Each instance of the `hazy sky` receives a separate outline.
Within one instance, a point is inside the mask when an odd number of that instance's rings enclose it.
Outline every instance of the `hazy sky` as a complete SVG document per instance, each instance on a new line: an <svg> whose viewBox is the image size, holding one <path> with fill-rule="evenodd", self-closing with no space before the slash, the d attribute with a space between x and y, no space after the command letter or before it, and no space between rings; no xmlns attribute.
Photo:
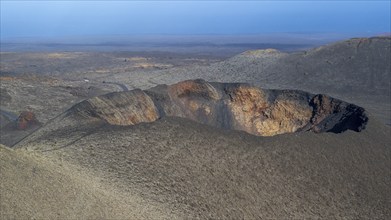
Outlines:
<svg viewBox="0 0 391 220"><path fill-rule="evenodd" d="M168 34L176 35L189 34L256 34L276 32L296 32L305 33L319 32L336 33L379 33L390 32L390 1L294 1L156 1L7 1L1 0L1 37L42 37L65 36L96 35Z"/></svg>

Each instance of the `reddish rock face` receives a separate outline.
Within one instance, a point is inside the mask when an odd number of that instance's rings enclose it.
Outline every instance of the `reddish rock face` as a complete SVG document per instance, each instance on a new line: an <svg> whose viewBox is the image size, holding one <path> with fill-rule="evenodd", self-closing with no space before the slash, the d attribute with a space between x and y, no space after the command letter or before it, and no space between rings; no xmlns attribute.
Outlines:
<svg viewBox="0 0 391 220"><path fill-rule="evenodd" d="M202 98L208 100L217 100L221 98L220 95L216 89L209 83L205 81L201 80L187 80L189 81L185 81L175 84L174 84L168 87L168 92L170 96L170 97L179 98L183 98L187 99L192 98Z"/></svg>
<svg viewBox="0 0 391 220"><path fill-rule="evenodd" d="M25 130L33 127L36 126L40 125L40 123L36 118L34 113L30 111L23 111L19 116L16 122L16 128L20 130Z"/></svg>
<svg viewBox="0 0 391 220"><path fill-rule="evenodd" d="M167 97L167 99L160 101L157 100L154 102L161 106L161 111L164 115L188 118L192 120L204 123L213 125L215 120L214 116L215 112L214 108L216 107L217 102L221 99L221 95L219 91L209 83L204 81L198 80L192 81L186 81L166 87L168 88L163 92ZM150 93L151 97L155 97L155 93Z"/></svg>
<svg viewBox="0 0 391 220"><path fill-rule="evenodd" d="M325 132L329 131L337 133L349 130L359 131L364 128L368 119L363 108L323 95L313 95L302 91L284 90L266 90L246 84L210 83L203 80L188 80L169 86L161 85L145 91L137 90L107 94L84 101L73 107L71 111L83 116L105 121L110 124L117 125L132 125L144 122L151 122L166 116L184 117L200 123L222 128L245 131L251 134L262 136L266 136L303 131Z"/></svg>
<svg viewBox="0 0 391 220"><path fill-rule="evenodd" d="M242 85L232 90L227 90L230 97L226 102L228 109L232 112L234 128L236 130L243 130L249 133L264 136L270 136L278 134L295 132L307 124L311 116L312 110L309 106L300 104L300 101L293 97L288 97L278 96L273 100L269 100L269 96L268 92L258 88L246 85Z"/></svg>

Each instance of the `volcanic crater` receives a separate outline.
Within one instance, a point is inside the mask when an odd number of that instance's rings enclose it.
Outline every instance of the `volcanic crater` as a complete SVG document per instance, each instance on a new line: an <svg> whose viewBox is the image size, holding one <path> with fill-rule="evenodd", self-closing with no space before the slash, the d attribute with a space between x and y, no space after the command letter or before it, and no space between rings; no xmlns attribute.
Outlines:
<svg viewBox="0 0 391 220"><path fill-rule="evenodd" d="M179 117L220 128L244 131L257 136L271 136L279 134L308 131L341 133L347 130L360 131L365 128L368 118L364 108L331 97L323 94L312 94L297 90L267 90L244 83L227 83L209 82L198 79L184 81L171 85L159 85L147 90L136 89L129 91L111 93L88 99L77 104L67 111L66 115L101 121L114 125L126 126L155 121L163 117Z"/></svg>

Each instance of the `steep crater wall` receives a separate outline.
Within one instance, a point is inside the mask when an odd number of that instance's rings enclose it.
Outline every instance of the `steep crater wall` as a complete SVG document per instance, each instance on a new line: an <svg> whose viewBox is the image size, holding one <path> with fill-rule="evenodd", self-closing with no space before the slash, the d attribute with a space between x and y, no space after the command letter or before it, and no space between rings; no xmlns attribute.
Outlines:
<svg viewBox="0 0 391 220"><path fill-rule="evenodd" d="M160 85L145 91L137 90L111 93L86 100L69 109L68 114L96 120L102 120L113 125L133 125L143 122L152 122L166 116L171 116L187 118L197 122L221 128L245 131L258 136L271 136L279 134L305 131L338 133L348 130L360 131L365 128L368 118L364 109L360 107L322 94L314 95L306 92L293 90L266 90L246 84L238 83L212 83L201 80L190 80L171 85Z"/></svg>

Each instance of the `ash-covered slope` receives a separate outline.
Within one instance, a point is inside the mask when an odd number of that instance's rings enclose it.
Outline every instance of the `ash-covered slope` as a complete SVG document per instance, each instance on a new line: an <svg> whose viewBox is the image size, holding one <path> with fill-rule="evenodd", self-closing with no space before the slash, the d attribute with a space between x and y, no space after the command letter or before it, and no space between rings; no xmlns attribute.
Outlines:
<svg viewBox="0 0 391 220"><path fill-rule="evenodd" d="M147 203L141 198L131 194L127 194L126 197L119 194L90 176L79 172L75 172L74 167L70 167L63 163L56 163L48 158L37 154L26 153L22 150L16 150L10 149L0 144L0 217L2 219L140 219L173 218L167 208L165 211L163 206L156 206L152 203Z"/></svg>
<svg viewBox="0 0 391 220"><path fill-rule="evenodd" d="M166 117L151 123L142 123L131 126L115 126L111 125L83 126L75 123L54 131L48 130L37 139L31 138L18 145L18 148L27 149L48 158L76 166L71 172L77 173L86 172L94 176L107 187L125 195L139 196L145 200L168 206L171 213L185 213L186 218L239 219L243 218L254 219L264 218L281 219L291 218L298 219L308 218L345 219L387 219L391 216L390 209L390 168L391 164L390 129L371 119L366 129L361 132L348 131L340 134L306 132L280 135L271 137L259 137L242 132L223 130L193 122L187 119Z"/></svg>
<svg viewBox="0 0 391 220"><path fill-rule="evenodd" d="M278 86L278 88L290 88L320 92L325 93L332 93L336 92L354 94L358 92L362 94L383 94L390 91L391 69L391 37L374 37L372 38L355 38L345 41L338 42L306 51L293 53L285 53L274 50L269 50L249 51L220 63L217 63L209 68L204 70L206 74L210 73L211 80L230 82L233 80L237 82L245 81L249 81L266 88L270 88L270 86Z"/></svg>
<svg viewBox="0 0 391 220"><path fill-rule="evenodd" d="M302 53L290 55L279 60L277 64L267 71L272 74L276 73L275 77L285 76L286 84L292 86L304 86L312 91L317 90L353 94L357 92L363 94L368 93L382 95L390 92L391 80L391 37L375 37L373 38L358 38L336 43L307 51Z"/></svg>
<svg viewBox="0 0 391 220"><path fill-rule="evenodd" d="M161 85L145 91L139 90L111 93L86 100L74 106L67 112L68 116L76 117L100 119L112 125L133 125L143 122L151 122L166 116L171 116L187 118L197 122L221 128L236 130L242 130L255 135L268 136L299 131L332 132L338 133L349 130L361 131L365 126L368 119L363 108L323 95L313 95L305 92L289 90L266 90L246 84L235 83L210 83L203 80L190 80L171 85Z"/></svg>

